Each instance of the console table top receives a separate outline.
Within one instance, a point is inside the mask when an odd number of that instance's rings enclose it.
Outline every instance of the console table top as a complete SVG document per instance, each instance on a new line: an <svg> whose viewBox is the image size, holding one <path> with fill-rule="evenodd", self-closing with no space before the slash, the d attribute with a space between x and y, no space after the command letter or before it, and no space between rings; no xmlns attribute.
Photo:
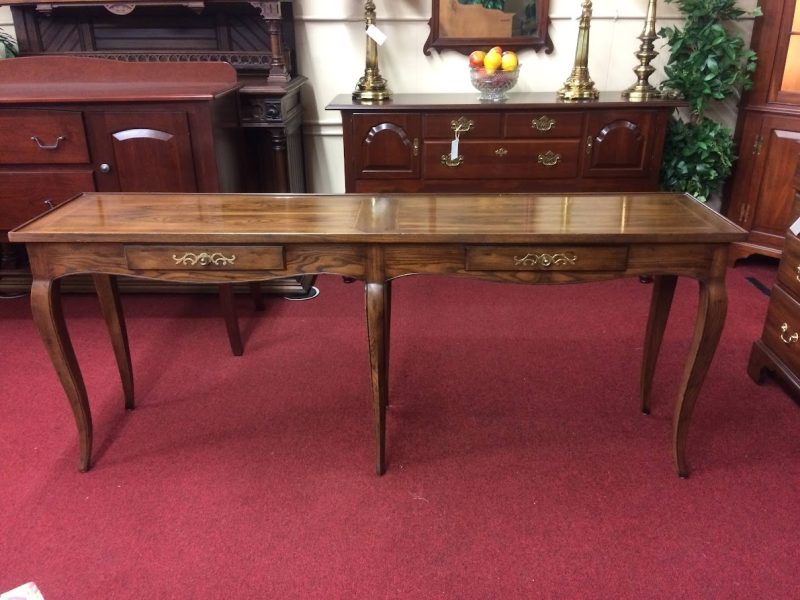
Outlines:
<svg viewBox="0 0 800 600"><path fill-rule="evenodd" d="M445 243L453 241L464 243L629 243L643 241L674 243L718 243L743 240L743 230L689 195L657 191L656 193L539 195L530 194L482 195L444 194L371 195L367 194L329 195L165 194L88 193L77 196L55 211L46 213L11 232L10 239L15 242L96 242L100 241L155 242L168 238L172 242L256 243L301 241L308 242L390 243Z"/></svg>

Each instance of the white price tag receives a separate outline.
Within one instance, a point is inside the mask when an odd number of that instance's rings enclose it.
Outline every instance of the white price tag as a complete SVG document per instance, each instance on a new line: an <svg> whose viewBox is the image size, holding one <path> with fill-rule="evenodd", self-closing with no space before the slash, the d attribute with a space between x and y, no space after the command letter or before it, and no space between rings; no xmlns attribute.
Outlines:
<svg viewBox="0 0 800 600"><path fill-rule="evenodd" d="M457 138L451 141L451 147L450 156L451 160L457 160L458 158L458 153L459 139Z"/></svg>
<svg viewBox="0 0 800 600"><path fill-rule="evenodd" d="M791 232L795 235L800 235L800 218L798 218L790 227Z"/></svg>
<svg viewBox="0 0 800 600"><path fill-rule="evenodd" d="M386 41L387 37L383 32L374 25L369 25L366 30L366 34L375 41L378 45L382 45Z"/></svg>

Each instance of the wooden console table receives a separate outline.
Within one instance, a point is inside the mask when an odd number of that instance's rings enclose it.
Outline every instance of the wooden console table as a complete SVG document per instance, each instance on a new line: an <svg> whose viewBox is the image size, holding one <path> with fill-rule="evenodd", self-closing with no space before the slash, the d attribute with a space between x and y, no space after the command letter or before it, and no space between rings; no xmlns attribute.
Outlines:
<svg viewBox="0 0 800 600"><path fill-rule="evenodd" d="M34 318L72 407L79 434L81 472L89 469L92 445L92 420L85 387L64 321L59 298L60 278L77 273L92 273L119 364L127 409L134 407L132 370L125 327L115 283L118 274L172 281L224 283L259 280L305 274L332 273L364 281L375 428L377 473L384 473L391 280L405 274L428 273L516 283L541 284L588 282L648 274L654 275L653 296L647 325L641 374L641 407L648 413L652 379L678 275L698 279L700 292L696 325L674 413L673 442L675 465L680 476L688 476L685 447L692 410L721 335L727 306L725 279L729 243L744 240L746 232L689 196L671 193L559 195L367 195L311 196L159 194L83 194L11 232L11 240L27 244L34 279L31 293Z"/></svg>
<svg viewBox="0 0 800 600"><path fill-rule="evenodd" d="M555 93L511 93L506 103L480 103L476 94L397 94L387 101L374 103L355 103L350 95L338 95L326 108L342 112L346 192L472 192L657 191L667 119L682 102L666 99L643 102L628 102L617 92L603 92L598 101L573 103L557 100ZM455 138L459 138L457 151L450 145Z"/></svg>

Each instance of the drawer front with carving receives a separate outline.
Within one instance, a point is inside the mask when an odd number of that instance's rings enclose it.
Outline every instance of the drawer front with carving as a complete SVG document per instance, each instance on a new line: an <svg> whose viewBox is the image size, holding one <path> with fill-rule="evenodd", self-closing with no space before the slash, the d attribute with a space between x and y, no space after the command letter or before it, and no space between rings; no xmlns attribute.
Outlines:
<svg viewBox="0 0 800 600"><path fill-rule="evenodd" d="M128 267L133 269L148 270L280 270L285 268L284 249L280 246L248 246L226 245L212 247L206 246L189 246L134 245L124 247Z"/></svg>
<svg viewBox="0 0 800 600"><path fill-rule="evenodd" d="M0 113L0 164L84 164L89 162L89 155L82 114L78 112L47 110L5 110Z"/></svg>
<svg viewBox="0 0 800 600"><path fill-rule="evenodd" d="M506 138L579 138L583 136L584 126L584 113L567 112L528 112L510 113L506 115L504 133Z"/></svg>
<svg viewBox="0 0 800 600"><path fill-rule="evenodd" d="M579 142L570 140L512 141L508 140L478 141L467 141L461 140L458 147L458 156L454 159L451 154L451 142L426 142L424 148L423 177L430 179L491 179L495 178L512 179L552 179L576 177L579 169Z"/></svg>
<svg viewBox="0 0 800 600"><path fill-rule="evenodd" d="M796 297L800 298L800 239L791 234L787 234L784 245L783 254L779 265L777 277L780 284L788 291Z"/></svg>
<svg viewBox="0 0 800 600"><path fill-rule="evenodd" d="M624 271L627 265L627 247L604 246L558 246L470 246L465 248L465 270L520 271L524 270L541 271Z"/></svg>
<svg viewBox="0 0 800 600"><path fill-rule="evenodd" d="M771 298L761 340L795 373L800 372L800 304L778 286L773 286Z"/></svg>
<svg viewBox="0 0 800 600"><path fill-rule="evenodd" d="M0 171L0 231L11 229L81 192L95 191L93 175L92 170L68 171L47 171L35 172L18 170L16 171Z"/></svg>

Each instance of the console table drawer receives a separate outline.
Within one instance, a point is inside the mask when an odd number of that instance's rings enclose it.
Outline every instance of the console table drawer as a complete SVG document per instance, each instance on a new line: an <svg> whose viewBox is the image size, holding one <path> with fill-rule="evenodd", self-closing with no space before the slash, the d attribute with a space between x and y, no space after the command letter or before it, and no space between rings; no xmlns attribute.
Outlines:
<svg viewBox="0 0 800 600"><path fill-rule="evenodd" d="M5 110L0 113L0 139L4 140L0 148L0 164L82 164L90 162L82 114L78 112L47 110Z"/></svg>
<svg viewBox="0 0 800 600"><path fill-rule="evenodd" d="M128 267L133 269L150 270L277 270L285 268L283 246L238 246L234 245L208 246L158 246L138 245L124 247Z"/></svg>
<svg viewBox="0 0 800 600"><path fill-rule="evenodd" d="M627 265L627 247L613 246L468 246L465 250L465 270L519 271L523 270L546 271L623 271Z"/></svg>
<svg viewBox="0 0 800 600"><path fill-rule="evenodd" d="M453 139L455 136L456 126L461 125L460 138L465 139L498 138L502 135L502 113L470 113L455 112L451 113L434 113L423 116L423 139L438 138Z"/></svg>
<svg viewBox="0 0 800 600"><path fill-rule="evenodd" d="M472 179L491 180L500 178L505 179L565 179L577 177L579 169L579 142L575 140L512 141L506 140L478 141L466 141L462 140L459 145L459 159L450 160L450 142L425 142L424 151L424 177L432 179Z"/></svg>
<svg viewBox="0 0 800 600"><path fill-rule="evenodd" d="M546 112L524 112L522 113L509 113L506 117L504 134L506 138L582 138L584 129L584 113Z"/></svg>

